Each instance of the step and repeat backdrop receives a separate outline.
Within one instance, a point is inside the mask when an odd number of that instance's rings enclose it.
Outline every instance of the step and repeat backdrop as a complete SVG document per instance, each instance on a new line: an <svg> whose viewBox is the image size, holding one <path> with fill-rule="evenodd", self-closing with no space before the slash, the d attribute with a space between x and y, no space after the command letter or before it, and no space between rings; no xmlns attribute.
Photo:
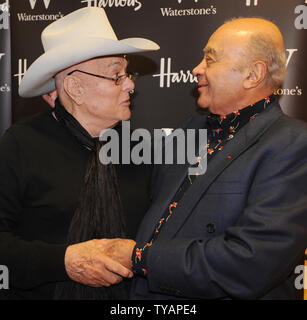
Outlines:
<svg viewBox="0 0 307 320"><path fill-rule="evenodd" d="M178 126L185 118L196 110L196 81L191 73L202 57L202 51L211 33L227 19L240 16L259 16L271 19L279 26L284 36L287 53L287 78L282 89L275 92L281 99L281 104L284 112L292 116L307 121L306 93L307 87L306 59L307 39L307 0L234 0L230 1L220 0L51 0L0 0L0 134L12 123L47 108L47 104L41 98L25 99L18 96L18 86L25 72L30 65L43 51L40 39L41 32L45 26L74 10L88 6L97 6L105 9L119 39L133 36L150 38L160 44L161 50L130 57L130 68L140 74L136 84L136 93L134 97L132 123L132 127L142 127L150 130L154 128L173 128Z"/></svg>
<svg viewBox="0 0 307 320"><path fill-rule="evenodd" d="M141 127L151 130L155 128L175 128L188 116L196 111L196 81L191 72L202 58L203 50L209 37L216 28L229 18L243 16L258 16L270 19L278 25L284 36L287 55L287 77L283 87L274 93L279 96L283 111L290 116L307 121L307 107L306 103L307 85L306 59L307 55L307 0L180 0L40 0L0 0L0 135L13 123L49 107L41 97L25 99L18 96L18 87L23 76L29 66L43 51L40 39L41 32L47 25L74 10L88 6L97 6L105 9L119 39L130 37L142 37L149 38L158 43L162 49L157 51L129 57L131 70L139 73L133 103L132 127Z"/></svg>

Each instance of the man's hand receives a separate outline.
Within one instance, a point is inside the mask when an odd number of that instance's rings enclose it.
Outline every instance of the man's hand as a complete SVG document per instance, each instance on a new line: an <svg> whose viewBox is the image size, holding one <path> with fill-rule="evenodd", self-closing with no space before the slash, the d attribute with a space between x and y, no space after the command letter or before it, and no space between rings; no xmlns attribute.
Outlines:
<svg viewBox="0 0 307 320"><path fill-rule="evenodd" d="M127 268L132 269L132 254L134 247L137 243L133 240L129 239L113 238L115 239L103 239L99 240L103 245L104 249L104 253L111 258L117 261L121 264Z"/></svg>
<svg viewBox="0 0 307 320"><path fill-rule="evenodd" d="M123 277L131 278L133 276L133 272L113 259L105 253L106 249L104 244L106 239L100 240L92 240L72 245L67 248L65 255L65 265L68 276L73 280L82 284L95 287L108 286L121 282Z"/></svg>

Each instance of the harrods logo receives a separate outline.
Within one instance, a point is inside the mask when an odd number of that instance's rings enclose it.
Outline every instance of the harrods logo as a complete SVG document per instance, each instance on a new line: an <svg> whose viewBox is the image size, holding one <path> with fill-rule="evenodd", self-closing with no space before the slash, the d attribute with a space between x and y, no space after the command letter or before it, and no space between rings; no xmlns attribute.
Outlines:
<svg viewBox="0 0 307 320"><path fill-rule="evenodd" d="M216 8L212 5L205 8L187 8L181 9L183 8L176 9L178 8L168 7L160 8L160 9L162 16L167 17L195 16L202 15L215 15L217 12L217 8ZM184 1L182 0L177 0L180 5ZM198 3L200 1L198 0L193 0L194 3Z"/></svg>
<svg viewBox="0 0 307 320"><path fill-rule="evenodd" d="M305 5L300 5L296 6L294 11L296 15L297 13L298 15L295 19L294 24L296 29L300 30L301 29L307 29L307 6ZM306 4L306 1L305 2Z"/></svg>
<svg viewBox="0 0 307 320"><path fill-rule="evenodd" d="M0 31L1 29L8 30L9 28L9 2L10 1L6 0L7 1L2 4L0 4Z"/></svg>
<svg viewBox="0 0 307 320"><path fill-rule="evenodd" d="M160 88L164 88L165 86L168 88L172 85L170 84L179 83L190 83L197 82L197 78L193 76L193 75L190 70L184 71L185 70L181 70L178 72L172 72L172 60L171 58L167 58L167 62L165 58L161 58L160 61L160 73L158 74L153 75L153 77L158 77L160 81Z"/></svg>
<svg viewBox="0 0 307 320"><path fill-rule="evenodd" d="M102 8L111 7L133 7L135 12L142 8L142 4L141 0L82 0L81 3L86 3L88 7L98 7Z"/></svg>

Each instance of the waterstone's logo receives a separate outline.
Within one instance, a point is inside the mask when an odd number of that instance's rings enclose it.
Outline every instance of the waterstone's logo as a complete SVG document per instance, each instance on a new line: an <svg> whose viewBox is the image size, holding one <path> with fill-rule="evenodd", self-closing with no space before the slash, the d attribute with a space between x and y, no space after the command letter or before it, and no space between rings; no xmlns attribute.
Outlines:
<svg viewBox="0 0 307 320"><path fill-rule="evenodd" d="M54 21L59 19L63 17L65 15L61 13L62 12L47 14L44 13L40 14L29 14L24 12L22 13L17 13L18 20L21 22L27 22L46 21ZM32 10L36 9L38 0L33 0L29 0L29 4ZM48 11L51 0L40 0L43 4L46 11L47 9Z"/></svg>
<svg viewBox="0 0 307 320"><path fill-rule="evenodd" d="M7 267L3 265L0 265L0 290L3 289L9 289L9 271Z"/></svg>
<svg viewBox="0 0 307 320"><path fill-rule="evenodd" d="M274 94L280 96L301 96L303 93L303 89L296 85L295 88L280 88L275 91ZM291 62L298 51L298 49L286 49L286 50L288 54L286 64L287 68Z"/></svg>
<svg viewBox="0 0 307 320"><path fill-rule="evenodd" d="M172 69L172 60L170 57L166 59L161 57L160 62L160 73L158 74L154 74L153 77L158 77L159 79L159 84L160 88L164 88L165 86L168 88L172 85L170 84L179 83L192 83L197 82L197 78L194 76L190 70L184 71L185 70L181 70L178 72L173 72Z"/></svg>
<svg viewBox="0 0 307 320"><path fill-rule="evenodd" d="M81 3L86 3L88 7L98 7L102 8L111 7L134 7L134 11L137 11L142 8L142 4L141 0L82 0Z"/></svg>
<svg viewBox="0 0 307 320"><path fill-rule="evenodd" d="M206 172L207 166L207 129L201 129L196 130L192 129L188 129L185 131L180 128L174 130L171 134L167 135L164 130L158 129L154 129L154 134L153 139L149 130L143 129L136 129L131 134L130 127L130 121L122 121L122 133L120 138L118 131L113 129L103 130L100 135L99 140L105 142L100 150L99 155L100 162L105 165L110 163L117 164L130 164L132 162L137 165L142 164L177 164L190 165L188 171L189 175L202 175ZM131 142L139 142L131 148ZM121 160L119 146L122 145ZM198 145L196 148L196 140L198 140Z"/></svg>
<svg viewBox="0 0 307 320"><path fill-rule="evenodd" d="M160 9L162 16L169 17L187 16L210 15L215 15L217 12L217 8L215 8L212 4L210 7L210 5L206 8L187 8L181 9L183 8L176 9L178 8L168 7L160 8ZM198 4L200 0L194 0L193 2L197 4ZM182 0L177 0L179 5L180 4L184 1Z"/></svg>
<svg viewBox="0 0 307 320"><path fill-rule="evenodd" d="M303 89L298 86L298 85L294 87L296 88L280 88L275 91L274 94L280 96L301 96L303 93Z"/></svg>
<svg viewBox="0 0 307 320"><path fill-rule="evenodd" d="M299 5L295 7L294 13L298 15L295 19L294 24L296 29L300 30L301 29L307 29L307 6L305 5ZM307 3L307 1L304 2Z"/></svg>
<svg viewBox="0 0 307 320"><path fill-rule="evenodd" d="M8 30L9 28L9 4L8 0L2 4L0 4L0 31L1 29Z"/></svg>

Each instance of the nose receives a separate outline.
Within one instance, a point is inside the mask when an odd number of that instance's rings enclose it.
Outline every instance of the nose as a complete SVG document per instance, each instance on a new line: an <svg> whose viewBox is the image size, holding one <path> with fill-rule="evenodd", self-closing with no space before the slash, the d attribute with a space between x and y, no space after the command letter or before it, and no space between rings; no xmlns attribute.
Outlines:
<svg viewBox="0 0 307 320"><path fill-rule="evenodd" d="M204 58L193 70L192 72L194 76L198 77L204 74L205 72L206 66L206 62Z"/></svg>
<svg viewBox="0 0 307 320"><path fill-rule="evenodd" d="M124 82L123 85L123 90L125 91L129 91L129 92L134 90L135 86L134 82L128 77L127 77Z"/></svg>

